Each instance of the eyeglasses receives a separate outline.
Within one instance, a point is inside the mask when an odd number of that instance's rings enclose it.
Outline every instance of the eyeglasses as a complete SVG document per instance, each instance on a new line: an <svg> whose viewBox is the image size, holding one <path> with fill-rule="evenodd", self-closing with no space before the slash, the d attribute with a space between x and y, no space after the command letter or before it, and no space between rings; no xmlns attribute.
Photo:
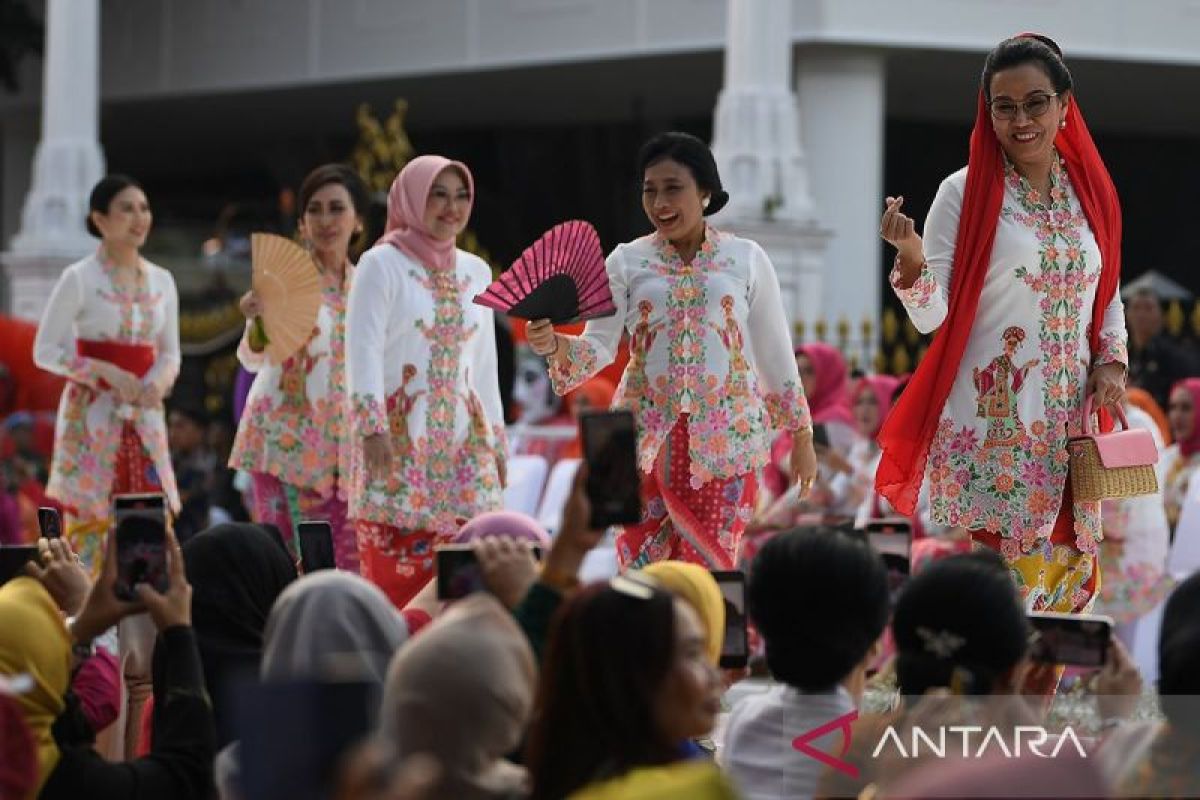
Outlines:
<svg viewBox="0 0 1200 800"><path fill-rule="evenodd" d="M989 105L991 114L995 118L1005 120L1016 119L1019 109L1023 109L1029 119L1039 118L1049 110L1051 98L1057 97L1059 93L1038 93L1019 103L1007 98L999 98L991 101Z"/></svg>

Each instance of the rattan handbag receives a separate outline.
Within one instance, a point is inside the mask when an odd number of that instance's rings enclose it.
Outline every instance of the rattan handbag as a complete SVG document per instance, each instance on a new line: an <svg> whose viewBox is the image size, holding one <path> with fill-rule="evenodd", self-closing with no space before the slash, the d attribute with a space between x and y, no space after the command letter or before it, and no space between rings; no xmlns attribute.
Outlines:
<svg viewBox="0 0 1200 800"><path fill-rule="evenodd" d="M1116 405L1116 414L1123 430L1101 433L1092 431L1093 401L1089 395L1084 408L1084 431L1082 435L1071 437L1068 441L1070 479L1074 500L1078 502L1118 499L1153 494L1158 491L1158 483L1154 465L1158 462L1158 451L1151 432L1141 429L1130 429L1122 408Z"/></svg>

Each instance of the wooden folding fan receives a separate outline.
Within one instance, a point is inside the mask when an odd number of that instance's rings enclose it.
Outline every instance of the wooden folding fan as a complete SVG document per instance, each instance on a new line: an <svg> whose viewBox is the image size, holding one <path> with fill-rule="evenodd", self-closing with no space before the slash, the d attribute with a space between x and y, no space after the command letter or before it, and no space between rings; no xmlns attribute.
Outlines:
<svg viewBox="0 0 1200 800"><path fill-rule="evenodd" d="M485 290L474 298L474 302L516 317L528 320L548 319L556 325L614 315L616 310L611 293L599 236L591 225L584 221L572 220L553 227L522 253L520 257Z"/></svg>
<svg viewBox="0 0 1200 800"><path fill-rule="evenodd" d="M295 242L275 234L255 233L251 236L252 286L262 305L262 312L255 324L260 324L266 343L265 352L271 363L280 364L302 347L312 336L322 299L323 286L318 268L309 253Z"/></svg>

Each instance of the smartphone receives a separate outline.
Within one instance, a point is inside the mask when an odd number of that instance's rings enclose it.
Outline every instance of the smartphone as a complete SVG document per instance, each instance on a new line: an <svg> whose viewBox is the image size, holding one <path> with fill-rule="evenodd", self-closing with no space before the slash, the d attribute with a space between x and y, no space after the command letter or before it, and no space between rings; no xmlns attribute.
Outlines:
<svg viewBox="0 0 1200 800"><path fill-rule="evenodd" d="M723 668L741 669L747 665L749 657L749 646L746 611L745 588L745 574L740 571L711 571L721 590L725 608L725 628L719 665Z"/></svg>
<svg viewBox="0 0 1200 800"><path fill-rule="evenodd" d="M594 529L606 528L611 525L637 523L642 517L640 482L637 463L637 432L633 414L626 410L587 412L579 416L584 455L588 468L587 491L591 506L590 527Z"/></svg>
<svg viewBox="0 0 1200 800"><path fill-rule="evenodd" d="M62 525L60 512L57 508L49 507L40 507L37 512L38 523L41 536L48 539L60 538L62 531Z"/></svg>
<svg viewBox="0 0 1200 800"><path fill-rule="evenodd" d="M912 526L908 520L901 518L886 518L869 521L863 528L867 542L881 557L887 569L889 590L893 603L910 575Z"/></svg>
<svg viewBox="0 0 1200 800"><path fill-rule="evenodd" d="M1033 612L1027 616L1035 632L1030 658L1041 663L1090 667L1100 667L1105 663L1112 636L1113 621L1110 617L1098 615Z"/></svg>
<svg viewBox="0 0 1200 800"><path fill-rule="evenodd" d="M332 535L331 522L319 520L306 520L299 523L297 529L303 574L310 574L316 571L336 568Z"/></svg>
<svg viewBox="0 0 1200 800"><path fill-rule="evenodd" d="M12 579L25 574L24 569L27 562L38 560L38 549L36 545L0 545L0 586Z"/></svg>
<svg viewBox="0 0 1200 800"><path fill-rule="evenodd" d="M137 601L135 587L140 583L146 583L162 594L168 589L166 554L166 512L164 495L159 494L123 494L113 496L113 529L116 540L117 560L117 577L113 591L120 600Z"/></svg>
<svg viewBox="0 0 1200 800"><path fill-rule="evenodd" d="M242 763L240 780L244 796L264 800L323 800L335 795L340 766L350 748L369 734L376 726L381 700L379 683L361 679L344 681L259 682L251 679L237 684L232 692L235 728L237 732Z"/></svg>
<svg viewBox="0 0 1200 800"><path fill-rule="evenodd" d="M823 447L828 448L830 444L827 427L824 423L817 423L813 425L812 443L816 447Z"/></svg>
<svg viewBox="0 0 1200 800"><path fill-rule="evenodd" d="M439 546L435 550L436 565L437 595L439 600L456 600L486 589L481 571L472 546L468 544L450 544ZM532 549L535 558L539 561L543 558L542 548L535 545Z"/></svg>

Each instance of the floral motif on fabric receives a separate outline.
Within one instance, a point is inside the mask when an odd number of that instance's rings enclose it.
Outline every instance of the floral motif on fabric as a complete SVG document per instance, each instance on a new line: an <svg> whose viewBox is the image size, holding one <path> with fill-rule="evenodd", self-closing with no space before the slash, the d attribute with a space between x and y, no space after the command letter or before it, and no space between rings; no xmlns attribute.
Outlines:
<svg viewBox="0 0 1200 800"><path fill-rule="evenodd" d="M1093 364L1097 366L1112 363L1117 363L1127 366L1129 362L1126 337L1113 333L1108 333L1101 336L1100 347L1093 360Z"/></svg>
<svg viewBox="0 0 1200 800"><path fill-rule="evenodd" d="M120 308L121 320L117 336L118 341L144 344L153 343L155 318L154 310L162 301L162 293L148 290L144 274L145 265L137 287L133 288L119 285L116 276L116 266L101 249L98 253L97 258L105 274L109 278L110 286L108 290L97 288L97 294L104 300Z"/></svg>
<svg viewBox="0 0 1200 800"><path fill-rule="evenodd" d="M903 290L899 285L901 274L898 259L889 274L889 282L898 297L905 306L915 310L921 310L929 307L933 299L940 290L935 277L927 265L923 265L919 276L912 286Z"/></svg>
<svg viewBox="0 0 1200 800"><path fill-rule="evenodd" d="M390 427L388 416L382 404L372 396L355 393L351 398L351 408L353 420L353 427L359 436L363 437L383 433L389 431Z"/></svg>
<svg viewBox="0 0 1200 800"><path fill-rule="evenodd" d="M425 372L424 435L410 437L407 417L400 430L408 438L406 455L399 459L399 466L386 480L367 483L358 504L358 517L365 520L391 519L398 529L423 529L442 534L451 533L470 517L497 504L501 488L499 479L500 459L488 420L467 374L464 388L462 356L464 345L477 334L477 325L467 325L462 299L470 281L458 278L453 270L410 271L410 277L430 292L435 305L432 323L417 318L413 326L429 345L429 361ZM395 433L398 423L394 411L407 405L411 413L417 393L407 393L407 382L389 400L385 429ZM469 419L466 439L455 445L458 404L464 405ZM380 541L370 543L385 554L397 558L402 541Z"/></svg>
<svg viewBox="0 0 1200 800"><path fill-rule="evenodd" d="M576 388L585 382L601 368L597 361L596 351L592 344L578 337L566 337L565 341L560 338L560 346L565 346L565 366L555 359L550 359L548 367L553 389L557 394L562 395Z"/></svg>
<svg viewBox="0 0 1200 800"><path fill-rule="evenodd" d="M1029 552L1016 552L1007 546L1011 540L1005 540L1002 553L1008 562L1010 571L1016 583L1027 613L1037 612L1082 613L1089 610L1096 596L1094 584L1089 586L1096 564L1096 552L1078 552L1061 545L1052 545L1048 540Z"/></svg>
<svg viewBox="0 0 1200 800"><path fill-rule="evenodd" d="M944 524L999 534L1004 540L1000 551L1010 561L1034 554L1044 547L1058 513L1068 470L1067 437L1080 429L1086 365L1080 358L1089 295L1100 274L1086 263L1082 237L1088 222L1069 197L1066 171L1057 161L1052 169L1048 205L1009 164L1005 180L1017 202L1004 204L1001 214L1006 219L1033 230L1037 243L1038 266L1017 266L1015 276L1038 296L1036 333L1011 325L1000 335L1002 351L985 364L974 366L972 376L977 417L986 421L982 434L975 425L956 426L950 418L942 419L931 445L928 465L933 517ZM1095 555L1102 537L1098 503L1075 503L1075 546L1080 553ZM1019 397L1030 391L1040 391L1044 411L1042 419L1021 419ZM1037 572L1026 576L1030 586L1037 586ZM1056 609L1071 601L1058 598L1051 605Z"/></svg>
<svg viewBox="0 0 1200 800"><path fill-rule="evenodd" d="M279 366L277 392L257 396L247 405L234 445L231 464L240 469L272 475L287 485L311 491L322 497L347 494L339 476L348 476L350 469L350 412L360 424L373 425L369 404L361 397L347 405L345 364L346 314L349 282L354 268L347 264L343 278L330 271L323 272L323 302L326 312L319 319L329 326L324 350L316 344L324 331L316 326L308 342ZM311 393L309 387L314 370L322 360L326 364L328 384Z"/></svg>

